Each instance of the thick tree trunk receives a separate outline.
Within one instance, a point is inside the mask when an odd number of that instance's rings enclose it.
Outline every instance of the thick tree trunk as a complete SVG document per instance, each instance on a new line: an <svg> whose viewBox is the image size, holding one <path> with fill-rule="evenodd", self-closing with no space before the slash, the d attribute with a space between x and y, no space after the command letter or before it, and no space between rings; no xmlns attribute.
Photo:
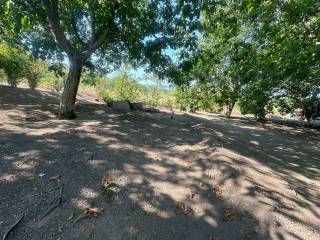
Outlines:
<svg viewBox="0 0 320 240"><path fill-rule="evenodd" d="M80 57L74 57L74 59L70 60L70 65L68 75L65 82L64 88L60 102L60 107L59 118L62 119L72 119L76 117L75 111L74 110L78 88L80 80L83 64L83 63Z"/></svg>

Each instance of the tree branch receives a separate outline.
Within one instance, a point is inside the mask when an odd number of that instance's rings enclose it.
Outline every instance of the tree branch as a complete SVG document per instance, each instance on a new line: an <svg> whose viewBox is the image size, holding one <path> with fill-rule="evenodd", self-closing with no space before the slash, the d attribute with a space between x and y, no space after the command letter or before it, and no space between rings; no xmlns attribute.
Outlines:
<svg viewBox="0 0 320 240"><path fill-rule="evenodd" d="M80 43L81 44L85 46L87 44L85 43L84 43L78 32L77 27L76 20L74 16L72 16L71 21L71 25L74 32L75 36Z"/></svg>
<svg viewBox="0 0 320 240"><path fill-rule="evenodd" d="M94 51L100 47L107 39L107 38L112 31L111 30L108 26L107 26L103 33L91 44L84 50L82 54L83 54L84 59L88 59Z"/></svg>
<svg viewBox="0 0 320 240"><path fill-rule="evenodd" d="M66 37L60 25L59 13L58 8L58 0L43 0L45 5L47 9L49 22L51 27L51 30L58 44L68 55L68 56L72 56L75 50L70 42Z"/></svg>
<svg viewBox="0 0 320 240"><path fill-rule="evenodd" d="M86 47L82 53L84 60L87 60L95 50L99 48L107 39L111 34L116 27L115 24L114 20L115 18L116 12L119 6L119 1L117 0L115 1L115 5L111 15L110 21L105 24L105 28L102 34L98 37L96 36L95 25L95 20L93 15L92 18L92 35L91 39L87 48Z"/></svg>
<svg viewBox="0 0 320 240"><path fill-rule="evenodd" d="M92 29L91 40L90 38L89 43L90 45L94 43L95 42L97 37L95 28L96 26L96 20L94 15L95 14L91 15L91 31Z"/></svg>

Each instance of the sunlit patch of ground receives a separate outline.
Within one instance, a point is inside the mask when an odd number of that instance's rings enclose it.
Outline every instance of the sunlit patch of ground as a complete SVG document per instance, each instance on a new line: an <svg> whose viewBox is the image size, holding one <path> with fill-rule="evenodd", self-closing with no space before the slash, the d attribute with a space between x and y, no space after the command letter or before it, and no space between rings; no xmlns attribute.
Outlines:
<svg viewBox="0 0 320 240"><path fill-rule="evenodd" d="M125 113L114 112L103 105L81 102L77 109L79 117L71 121L59 121L54 118L58 104L57 97L46 92L6 88L0 99L0 236L22 213L26 216L14 231L9 239L135 239L316 239L320 239L320 163L319 132L275 125L256 123L245 118L228 120L216 115L199 115L175 114L174 119L170 120L170 114L133 112ZM75 223L76 218L90 207L104 208L103 215L87 217ZM62 183L63 187L63 202L42 220L43 213L58 200ZM43 116L35 121L29 121L28 116ZM113 184L102 185L102 179L106 179ZM110 193L112 186L115 191Z"/></svg>

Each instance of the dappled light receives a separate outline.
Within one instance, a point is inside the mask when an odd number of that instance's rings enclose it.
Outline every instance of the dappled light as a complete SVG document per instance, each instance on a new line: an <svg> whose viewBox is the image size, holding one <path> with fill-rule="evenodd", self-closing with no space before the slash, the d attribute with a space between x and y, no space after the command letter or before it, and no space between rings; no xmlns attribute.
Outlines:
<svg viewBox="0 0 320 240"><path fill-rule="evenodd" d="M30 236L41 236L48 239L66 236L70 239L78 239L82 234L90 232L98 239L108 236L112 239L130 239L134 238L153 239L205 239L209 237L227 239L279 239L317 239L319 235L320 206L318 200L320 193L317 187L320 183L319 164L317 157L320 153L317 147L319 138L312 134L314 130L301 131L287 127L280 127L270 124L260 124L243 119L241 121L221 120L219 116L177 114L174 120L170 120L167 113L147 113L139 112L117 113L107 109L92 120L89 113L97 110L92 106L85 106L88 114L82 113L77 120L72 121L46 120L38 122L29 122L10 117L10 113L30 111L21 107L9 110L1 108L1 115L5 116L1 126L1 192L7 192L7 197L1 194L1 215L24 214L26 218L12 236L18 240L24 233ZM64 185L62 205L41 221L38 216L42 215L58 195L60 182ZM90 216L76 222L73 221L87 209L94 207L105 209L101 215ZM110 196L101 186L102 177L107 177L117 190ZM190 213L185 213L175 205L182 203L191 209ZM62 178L58 181L49 179L58 175ZM45 232L38 230L37 224L43 229L52 229ZM305 139L308 135L312 136L306 143ZM10 223L5 220L5 225Z"/></svg>
<svg viewBox="0 0 320 240"><path fill-rule="evenodd" d="M157 240L320 240L320 232L320 0L277 1L245 0L131 0L86 1L80 0L2 0L0 6L0 235L2 240Z"/></svg>

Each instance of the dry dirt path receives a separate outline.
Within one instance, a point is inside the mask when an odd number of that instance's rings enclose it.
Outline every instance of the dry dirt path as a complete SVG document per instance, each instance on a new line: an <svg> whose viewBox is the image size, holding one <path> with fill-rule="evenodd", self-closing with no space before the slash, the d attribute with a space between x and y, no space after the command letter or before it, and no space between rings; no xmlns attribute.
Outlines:
<svg viewBox="0 0 320 240"><path fill-rule="evenodd" d="M112 239L172 239L219 240L242 239L297 239L320 240L320 161L319 130L306 130L268 124L259 124L247 119L226 119L216 116L205 116L177 114L172 121L169 114L133 112L127 113L113 112L106 107L81 100L78 107L79 117L71 121L59 121L54 118L54 113L57 109L57 96L48 92L0 87L0 237L22 215L26 216L7 239L95 239L99 240ZM104 208L102 215L74 222L75 218L89 207ZM62 203L45 217L41 218L50 206L58 201L61 183L63 186ZM102 189L103 176L115 186L112 190L112 196ZM50 181L50 177L58 175L62 178Z"/></svg>

